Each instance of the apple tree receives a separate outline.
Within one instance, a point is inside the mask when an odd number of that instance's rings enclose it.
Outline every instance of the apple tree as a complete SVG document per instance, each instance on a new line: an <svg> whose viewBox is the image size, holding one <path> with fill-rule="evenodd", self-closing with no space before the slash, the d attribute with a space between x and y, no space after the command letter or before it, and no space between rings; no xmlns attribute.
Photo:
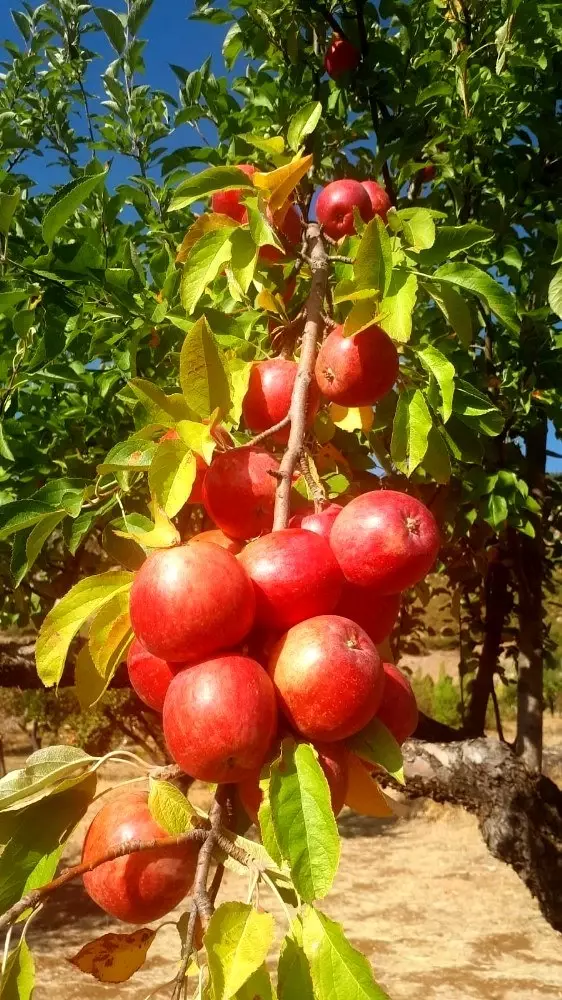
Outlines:
<svg viewBox="0 0 562 1000"><path fill-rule="evenodd" d="M128 0L125 12L62 0L14 11L21 42L7 42L0 100L0 182L2 393L0 538L12 540L9 570L16 589L3 608L4 622L40 621L35 651L38 677L48 689L71 680L84 711L100 705L126 660L131 687L162 721L169 766L121 749L93 755L75 746L46 747L0 781L2 928L27 920L2 969L2 991L29 997L34 971L26 931L38 908L74 877L107 913L141 928L84 944L73 964L105 982L120 982L142 966L162 918L180 904L178 962L170 972L172 996L213 997L385 997L369 964L318 906L336 876L340 849L336 816L343 805L375 817L392 814L386 783L457 801L478 813L489 848L518 871L553 926L560 927L560 792L540 774L543 658L543 580L557 551L548 525L559 500L545 480L548 419L560 429L560 242L551 190L559 172L555 89L562 21L555 5L510 0L491 8L476 0L300 2L195 3L194 18L223 26L227 77L174 65L176 96L145 86L142 29L151 0ZM473 667L465 726L457 732L420 719L406 677L384 659L404 593L426 599L436 564L458 608L484 595L484 651ZM516 749L483 737L505 623L515 607L519 617L519 731ZM96 806L79 865L56 874L65 843L96 797L96 774L127 758L138 771L139 789L119 788ZM256 905L260 884L275 896L287 920L273 987L269 972L274 919ZM217 903L225 867L248 878L247 902ZM36 157L66 174L53 193L35 185ZM188 800L193 778L208 784L212 803L206 813ZM98 77L91 47L101 32L114 52ZM114 181L115 158L131 170L127 181ZM261 843L246 835L254 822Z"/></svg>

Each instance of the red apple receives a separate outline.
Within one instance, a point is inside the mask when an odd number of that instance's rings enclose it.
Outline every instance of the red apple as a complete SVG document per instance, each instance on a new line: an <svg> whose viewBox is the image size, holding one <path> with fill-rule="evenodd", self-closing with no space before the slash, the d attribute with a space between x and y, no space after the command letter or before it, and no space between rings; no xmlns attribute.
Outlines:
<svg viewBox="0 0 562 1000"><path fill-rule="evenodd" d="M226 215L242 225L248 223L248 214L245 205L241 202L241 198L247 189L233 189L215 193L212 197L211 201L212 211L216 213ZM258 169L252 164L236 164L237 167L248 176L252 176Z"/></svg>
<svg viewBox="0 0 562 1000"><path fill-rule="evenodd" d="M342 507L336 504L329 503L316 513L313 507L309 507L296 514L289 520L289 528L299 528L316 533L328 540L329 538L332 526L337 516L341 513Z"/></svg>
<svg viewBox="0 0 562 1000"><path fill-rule="evenodd" d="M129 649L127 660L127 667L130 684L137 695L147 706L158 712L162 711L165 696L170 683L179 666L175 664L175 669L170 663L148 652L138 639L134 639Z"/></svg>
<svg viewBox="0 0 562 1000"><path fill-rule="evenodd" d="M219 529L210 529L188 538L188 544L203 542L216 544L235 555L239 554L243 548L243 543L239 540L230 538Z"/></svg>
<svg viewBox="0 0 562 1000"><path fill-rule="evenodd" d="M327 541L317 534L300 529L288 528L268 534L249 543L238 557L254 585L256 600L256 624L261 627L284 630L308 618L331 612L338 602L343 584L343 579L340 569Z"/></svg>
<svg viewBox="0 0 562 1000"><path fill-rule="evenodd" d="M262 766L277 730L277 710L274 690L267 673L256 661L244 656L228 654L198 664L177 674L168 689L163 712L163 726L166 745L173 759L190 775L200 780L212 782L240 782L251 771Z"/></svg>
<svg viewBox="0 0 562 1000"><path fill-rule="evenodd" d="M253 585L235 555L214 544L202 543L197 545L185 545L153 552L143 564L135 576L130 595L131 623L136 636L150 653L172 662L192 662L202 659L218 650L230 647L241 641L250 630L254 621L255 603Z"/></svg>
<svg viewBox="0 0 562 1000"><path fill-rule="evenodd" d="M321 190L316 205L316 216L328 237L337 240L355 233L355 223L353 209L357 208L362 219L367 223L373 216L373 211L368 193L360 182L350 179L342 179L330 183Z"/></svg>
<svg viewBox="0 0 562 1000"><path fill-rule="evenodd" d="M241 539L251 538L270 530L272 525L279 464L271 454L258 448L242 447L215 455L205 478L203 489L203 501L208 514L221 530L230 537Z"/></svg>
<svg viewBox="0 0 562 1000"><path fill-rule="evenodd" d="M282 299L286 306L290 302L294 295L296 290L297 280L294 274L288 278L286 285L281 294Z"/></svg>
<svg viewBox="0 0 562 1000"><path fill-rule="evenodd" d="M333 813L337 816L343 807L347 788L349 751L341 744L320 743L315 745L320 765L327 779L330 791ZM238 785L238 791L245 810L249 818L257 825L259 809L263 797L263 793L259 785L262 769L257 769L253 774Z"/></svg>
<svg viewBox="0 0 562 1000"><path fill-rule="evenodd" d="M435 164L429 163L422 168L420 172L424 183L430 182L434 180L436 175L436 169Z"/></svg>
<svg viewBox="0 0 562 1000"><path fill-rule="evenodd" d="M179 904L192 888L198 850L196 843L155 849L130 854L103 864L83 876L84 887L89 896L104 910L117 919L135 924L143 924L158 920ZM149 841L166 837L166 833L151 816L145 792L119 790L96 814L87 832L83 847L82 863L91 863L107 854L109 850L123 843L136 840Z"/></svg>
<svg viewBox="0 0 562 1000"><path fill-rule="evenodd" d="M354 70L358 67L361 57L360 51L349 41L335 34L325 54L324 61L324 66L326 71L333 79L337 79L346 73Z"/></svg>
<svg viewBox="0 0 562 1000"><path fill-rule="evenodd" d="M379 215L386 224L387 218L387 213L392 205L391 201L385 189L375 181L371 180L361 182L368 194L370 199L374 215Z"/></svg>
<svg viewBox="0 0 562 1000"><path fill-rule="evenodd" d="M302 237L302 216L296 207L290 204L284 215L280 213L271 213L268 208L266 215L269 222L292 246L300 245ZM259 253L260 258L265 259L273 263L282 263L286 261L287 254L275 246L266 244L260 248Z"/></svg>
<svg viewBox="0 0 562 1000"><path fill-rule="evenodd" d="M278 357L255 363L252 367L247 391L243 401L243 415L246 425L251 432L258 433L271 427L285 417L288 413L298 367L296 362ZM320 401L320 394L316 384L312 381L309 387L307 409L307 427L312 426ZM273 440L284 445L289 439L289 426L271 436Z"/></svg>
<svg viewBox="0 0 562 1000"><path fill-rule="evenodd" d="M408 679L393 663L383 663L385 678L382 701L376 716L390 731L394 736L397 742L401 744L413 734L417 727L418 721L418 710L414 693Z"/></svg>
<svg viewBox="0 0 562 1000"><path fill-rule="evenodd" d="M203 483L208 467L203 457L196 453L195 455L196 465L196 473L191 492L185 505L202 504L202 489ZM170 429L160 438L160 442L171 440L180 440L180 434L174 429Z"/></svg>
<svg viewBox="0 0 562 1000"><path fill-rule="evenodd" d="M400 610L401 594L382 595L374 588L357 586L346 581L340 600L335 610L337 614L349 618L362 627L376 645L382 643L390 634L396 622Z"/></svg>
<svg viewBox="0 0 562 1000"><path fill-rule="evenodd" d="M378 651L366 633L352 621L335 615L322 615L301 622L289 630L275 645L268 666L282 711L293 727L308 739L330 742L347 738L362 729L379 709L384 683L384 672Z"/></svg>
<svg viewBox="0 0 562 1000"><path fill-rule="evenodd" d="M421 501L404 493L383 489L363 494L350 502L335 521L330 538L330 544L347 580L354 584L376 589L382 594L396 594L419 582L430 570L437 556L440 543L439 530L433 515Z"/></svg>
<svg viewBox="0 0 562 1000"><path fill-rule="evenodd" d="M390 338L378 325L374 324L349 337L343 336L343 326L335 327L322 344L316 361L315 374L320 391L331 401L346 407L357 407L373 405L387 394L395 383L399 370L398 352Z"/></svg>

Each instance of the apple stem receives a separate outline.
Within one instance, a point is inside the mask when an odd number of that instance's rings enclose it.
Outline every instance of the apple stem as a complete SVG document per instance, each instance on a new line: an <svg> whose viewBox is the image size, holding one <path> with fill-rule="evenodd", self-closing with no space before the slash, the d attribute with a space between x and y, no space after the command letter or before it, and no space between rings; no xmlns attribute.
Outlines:
<svg viewBox="0 0 562 1000"><path fill-rule="evenodd" d="M317 344L322 324L322 312L327 289L329 261L319 225L312 223L307 227L307 243L310 249L310 256L312 276L310 292L305 306L306 320L302 339L300 357L288 415L291 423L288 444L279 468L279 480L276 495L273 530L279 530L287 527L290 516L290 494L294 472L302 452L306 431L306 417L309 387L313 376Z"/></svg>

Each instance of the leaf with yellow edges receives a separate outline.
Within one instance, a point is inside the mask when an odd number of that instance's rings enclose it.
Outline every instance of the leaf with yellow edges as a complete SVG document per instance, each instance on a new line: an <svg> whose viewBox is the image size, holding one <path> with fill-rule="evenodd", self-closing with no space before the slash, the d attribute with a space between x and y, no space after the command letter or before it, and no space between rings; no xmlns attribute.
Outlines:
<svg viewBox="0 0 562 1000"><path fill-rule="evenodd" d="M348 760L348 785L345 800L345 804L361 815L383 818L392 816L393 812L378 784L373 779L357 756L350 753Z"/></svg>
<svg viewBox="0 0 562 1000"><path fill-rule="evenodd" d="M224 228L232 228L232 219L225 215L214 213L204 213L199 217L187 231L177 252L175 263L180 265L185 263L191 250L202 237L209 232Z"/></svg>
<svg viewBox="0 0 562 1000"><path fill-rule="evenodd" d="M147 531L130 524L130 531L126 532L115 531L116 535L123 537L134 537L143 547L152 548L167 548L180 543L180 534L164 510L153 501L150 506L154 524L151 530Z"/></svg>
<svg viewBox="0 0 562 1000"><path fill-rule="evenodd" d="M374 411L371 406L355 407L345 407L335 403L332 403L329 408L329 414L334 424L341 429L350 432L358 430L367 433L371 430L374 422Z"/></svg>
<svg viewBox="0 0 562 1000"><path fill-rule="evenodd" d="M68 960L73 965L81 971L92 976L102 983L120 984L128 980L144 965L149 949L156 935L156 930L145 927L128 934L108 933L88 943L74 956Z"/></svg>
<svg viewBox="0 0 562 1000"><path fill-rule="evenodd" d="M313 156L309 155L304 157L296 156L287 164L267 173L257 172L253 177L254 187L269 194L268 202L271 212L276 212L286 203L291 193L312 166Z"/></svg>

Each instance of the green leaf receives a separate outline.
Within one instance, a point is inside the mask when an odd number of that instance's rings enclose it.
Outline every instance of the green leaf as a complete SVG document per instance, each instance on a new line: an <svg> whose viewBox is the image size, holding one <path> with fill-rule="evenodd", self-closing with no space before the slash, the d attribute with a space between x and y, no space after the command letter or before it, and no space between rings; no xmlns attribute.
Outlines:
<svg viewBox="0 0 562 1000"><path fill-rule="evenodd" d="M133 379L128 382L128 386L146 409L151 421L161 423L165 426L174 427L178 421L191 419L193 415L182 396L178 393L167 395L156 384L144 379Z"/></svg>
<svg viewBox="0 0 562 1000"><path fill-rule="evenodd" d="M406 475L410 476L424 459L428 446L428 437L433 422L423 394L419 389L407 389L400 393L394 418L391 445L391 458L397 468Z"/></svg>
<svg viewBox="0 0 562 1000"><path fill-rule="evenodd" d="M231 70L236 60L244 46L244 42L240 26L236 21L228 30L222 45L222 53L227 69Z"/></svg>
<svg viewBox="0 0 562 1000"><path fill-rule="evenodd" d="M107 169L100 173L87 176L69 183L59 190L51 201L43 220L42 229L42 234L46 244L51 247L56 236L61 229L92 193L104 183Z"/></svg>
<svg viewBox="0 0 562 1000"><path fill-rule="evenodd" d="M132 512L127 515L126 520L121 517L113 520L105 526L102 537L102 547L111 559L126 569L134 572L140 568L146 557L145 553L141 546L140 541L136 541L133 537L122 537L121 533L130 533L133 527L142 532L148 532L152 530L153 524L149 517Z"/></svg>
<svg viewBox="0 0 562 1000"><path fill-rule="evenodd" d="M262 844L272 859L278 866L282 866L283 860L273 824L269 794L269 787L263 789L263 797L259 807L258 818L260 828Z"/></svg>
<svg viewBox="0 0 562 1000"><path fill-rule="evenodd" d="M148 805L153 818L166 833L172 836L177 836L187 831L191 824L191 819L195 815L195 811L186 797L176 786L167 781L157 780L150 778Z"/></svg>
<svg viewBox="0 0 562 1000"><path fill-rule="evenodd" d="M500 433L504 425L504 419L501 413L493 404L489 398L474 388L470 383L457 379L453 404L453 408L459 419L474 429L489 436L495 436Z"/></svg>
<svg viewBox="0 0 562 1000"><path fill-rule="evenodd" d="M4 972L0 979L0 1000L31 1000L35 981L35 967L33 957L25 939L21 938L17 945L8 956Z"/></svg>
<svg viewBox="0 0 562 1000"><path fill-rule="evenodd" d="M103 461L96 469L99 474L122 470L128 470L140 472L148 470L159 446L155 442L135 436L121 442L111 449Z"/></svg>
<svg viewBox="0 0 562 1000"><path fill-rule="evenodd" d="M367 725L364 729L347 740L346 744L351 751L364 760L371 762L381 767L401 784L405 784L403 765L403 758L401 749L391 732L387 728L376 716Z"/></svg>
<svg viewBox="0 0 562 1000"><path fill-rule="evenodd" d="M428 448L422 464L424 469L434 481L441 484L448 483L451 477L451 463L448 449L443 436L437 428L433 426L430 431L428 441Z"/></svg>
<svg viewBox="0 0 562 1000"><path fill-rule="evenodd" d="M236 189L253 190L253 180L235 166L229 167L223 166L219 167L212 167L191 176L176 188L168 211L176 211L187 207L194 202L220 191Z"/></svg>
<svg viewBox="0 0 562 1000"><path fill-rule="evenodd" d="M470 309L464 298L453 288L443 283L437 292L433 283L428 291L442 312L464 347L468 348L472 344L473 336L473 327Z"/></svg>
<svg viewBox="0 0 562 1000"><path fill-rule="evenodd" d="M490 241L494 236L493 231L475 223L469 223L464 225L455 227L449 226L442 226L437 228L434 243L430 250L422 252L418 259L421 266L431 266L449 259L457 254L466 250L477 244Z"/></svg>
<svg viewBox="0 0 562 1000"><path fill-rule="evenodd" d="M183 269L180 286L182 304L189 316L193 313L197 304L208 286L217 276L220 270L231 258L232 250L231 235L234 230L225 227L206 233L194 246L190 251Z"/></svg>
<svg viewBox="0 0 562 1000"><path fill-rule="evenodd" d="M472 292L485 302L488 307L507 329L514 333L519 331L520 323L517 315L515 297L486 272L471 264L458 262L444 265L437 270L432 277L437 280L447 282Z"/></svg>
<svg viewBox="0 0 562 1000"><path fill-rule="evenodd" d="M480 503L483 518L492 528L497 529L503 526L508 516L508 507L506 499L501 495L497 493L491 493L483 498Z"/></svg>
<svg viewBox="0 0 562 1000"><path fill-rule="evenodd" d="M109 572L81 580L53 607L43 622L36 643L36 659L38 674L44 685L48 687L58 683L62 675L70 644L80 628L87 620L119 592L130 588L133 578L132 574L124 571Z"/></svg>
<svg viewBox="0 0 562 1000"><path fill-rule="evenodd" d="M389 1000L387 994L376 984L371 966L365 957L350 944L345 937L342 926L308 905L303 912L303 946L309 962L315 1000Z"/></svg>
<svg viewBox="0 0 562 1000"><path fill-rule="evenodd" d="M388 290L380 305L380 315L379 325L396 341L402 343L408 342L411 336L413 311L415 306L417 293L417 277L413 274L402 271L394 271L390 283Z"/></svg>
<svg viewBox="0 0 562 1000"><path fill-rule="evenodd" d="M0 423L0 456L9 462L14 462L15 458L13 454L6 438L3 426Z"/></svg>
<svg viewBox="0 0 562 1000"><path fill-rule="evenodd" d="M239 228L232 233L231 240L232 253L231 258L231 267L235 278L243 293L247 294L253 279L258 256L258 249L250 231L244 228Z"/></svg>
<svg viewBox="0 0 562 1000"><path fill-rule="evenodd" d="M454 389L454 382L456 374L454 365L435 347L429 346L418 351L418 356L424 367L435 379L438 383L442 399L442 411L443 421L446 423L451 415Z"/></svg>
<svg viewBox="0 0 562 1000"><path fill-rule="evenodd" d="M551 310L562 320L562 267L560 267L550 282L548 289L548 300Z"/></svg>
<svg viewBox="0 0 562 1000"><path fill-rule="evenodd" d="M266 964L264 963L260 967L244 984L235 994L234 1000L274 1000L275 996Z"/></svg>
<svg viewBox="0 0 562 1000"><path fill-rule="evenodd" d="M410 246L416 251L425 250L431 248L435 240L436 233L434 220L429 210L422 208L414 209L399 210L397 214L402 224L402 230L405 237Z"/></svg>
<svg viewBox="0 0 562 1000"><path fill-rule="evenodd" d="M8 233L14 214L21 199L21 192L20 188L16 188L11 194L4 193L0 193L0 231L4 236Z"/></svg>
<svg viewBox="0 0 562 1000"><path fill-rule="evenodd" d="M298 918L292 922L290 933L286 935L282 943L279 957L278 970L278 994L279 1000L315 1000L314 995L308 960L303 948L302 923Z"/></svg>
<svg viewBox="0 0 562 1000"><path fill-rule="evenodd" d="M560 220L556 223L557 233L557 244L554 256L553 255L552 264L562 263L562 220Z"/></svg>
<svg viewBox="0 0 562 1000"><path fill-rule="evenodd" d="M358 248L354 266L354 273L358 289L374 289L380 293L381 297L385 295L389 288L392 270L392 255L390 238L385 226L379 216L375 216L366 226Z"/></svg>
<svg viewBox="0 0 562 1000"><path fill-rule="evenodd" d="M272 158L279 156L284 152L285 146L282 136L266 137L250 133L243 133L240 137L244 142L253 147L261 150L267 153Z"/></svg>
<svg viewBox="0 0 562 1000"><path fill-rule="evenodd" d="M322 113L322 105L320 101L311 101L303 106L290 120L287 132L287 139L290 147L296 152L302 144L304 139L315 130L320 120Z"/></svg>
<svg viewBox="0 0 562 1000"><path fill-rule="evenodd" d="M32 498L20 501L13 501L0 506L0 540L6 539L15 532L32 527L53 513L52 506Z"/></svg>
<svg viewBox="0 0 562 1000"><path fill-rule="evenodd" d="M329 787L314 750L310 745L303 743L296 746L290 740L282 743L282 758L271 766L270 799L273 827L282 857L288 862L295 887L305 902L324 897L331 888L338 866L340 854L340 844L336 821L331 806Z"/></svg>
<svg viewBox="0 0 562 1000"><path fill-rule="evenodd" d="M230 391L228 375L221 352L204 316L193 325L185 338L180 355L180 382L184 396L189 407L200 417L209 417L217 408L224 417L230 410Z"/></svg>
<svg viewBox="0 0 562 1000"><path fill-rule="evenodd" d="M126 35L125 28L119 15L110 9L95 7L93 9L111 44L118 54L122 55L126 47Z"/></svg>
<svg viewBox="0 0 562 1000"><path fill-rule="evenodd" d="M253 974L261 967L265 960L273 939L274 921L271 914L257 912L252 906L238 902L227 902L219 906L212 917L204 937L204 944L207 955L214 1000L231 1000Z"/></svg>
<svg viewBox="0 0 562 1000"><path fill-rule="evenodd" d="M132 0L129 13L129 29L132 36L136 35L151 9L153 4L153 0Z"/></svg>
<svg viewBox="0 0 562 1000"><path fill-rule="evenodd" d="M60 523L67 515L66 510L53 512L45 517L33 527L27 539L26 546L27 571L33 566L45 542Z"/></svg>
<svg viewBox="0 0 562 1000"><path fill-rule="evenodd" d="M0 780L0 811L22 808L46 796L62 790L66 786L66 782L82 781L97 763L97 758L91 756L78 747L64 746L51 746L35 752L27 759L25 767L10 772Z"/></svg>
<svg viewBox="0 0 562 1000"><path fill-rule="evenodd" d="M268 245L276 246L282 249L277 236L274 230L265 217L259 209L257 199L250 199L247 204L249 228L253 241L257 247Z"/></svg>
<svg viewBox="0 0 562 1000"><path fill-rule="evenodd" d="M196 476L197 469L195 456L191 450L187 448L182 440L168 440L160 443L150 467L148 480L151 494L169 517L175 517L189 499Z"/></svg>

